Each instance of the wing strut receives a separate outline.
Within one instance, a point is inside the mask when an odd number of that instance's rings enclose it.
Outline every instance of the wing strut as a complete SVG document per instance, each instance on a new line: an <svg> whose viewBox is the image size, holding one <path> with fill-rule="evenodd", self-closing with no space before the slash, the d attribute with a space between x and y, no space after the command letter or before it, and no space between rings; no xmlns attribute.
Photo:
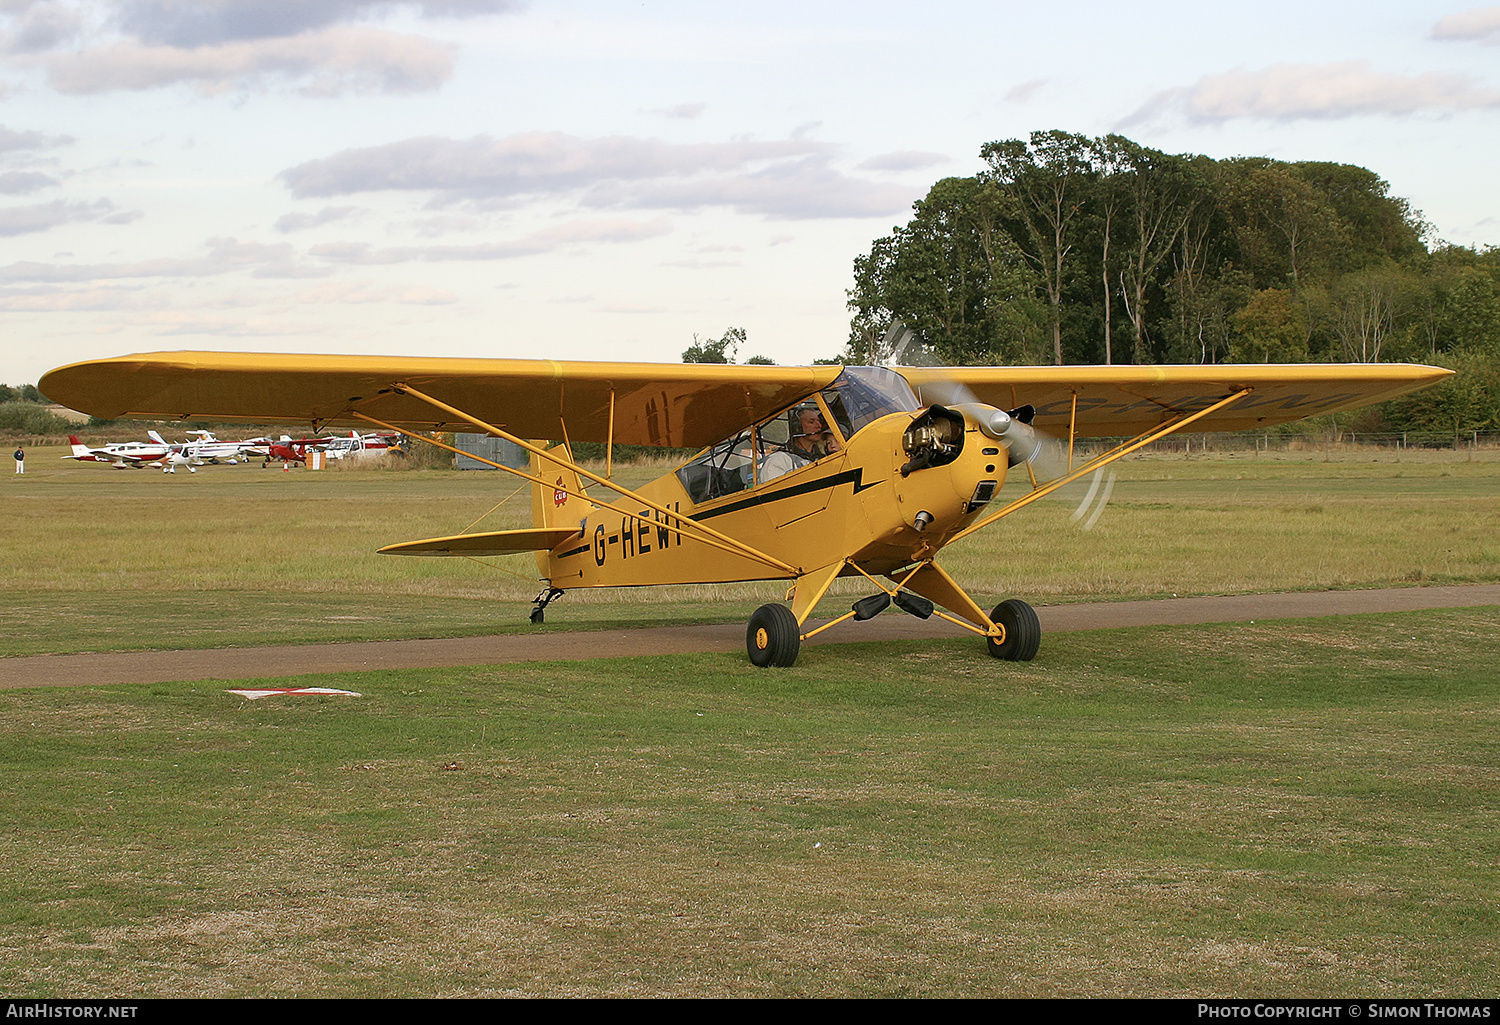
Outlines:
<svg viewBox="0 0 1500 1025"><path fill-rule="evenodd" d="M1091 473L1222 408L1235 404L1250 394L1253 389L1245 388L1197 412L1180 418L1162 427L1153 428L1131 440L1085 463L1077 470L1039 487L951 537L944 544L950 544ZM1072 441L1070 430L1070 449Z"/></svg>
<svg viewBox="0 0 1500 1025"><path fill-rule="evenodd" d="M507 440L528 451L568 467L582 476L622 494L669 518L679 530L691 526L687 532L701 542L731 553L752 559L782 571L793 577L800 575L796 568L739 541L589 471L570 459L564 459L554 452L549 452L403 384L396 384L396 389L461 418L489 433ZM586 495L556 486L513 467L482 458L482 461L533 483L556 489L641 522L659 524L659 522L607 502L600 502ZM351 410L353 416L457 453L459 449L423 435L381 421L360 412Z"/></svg>

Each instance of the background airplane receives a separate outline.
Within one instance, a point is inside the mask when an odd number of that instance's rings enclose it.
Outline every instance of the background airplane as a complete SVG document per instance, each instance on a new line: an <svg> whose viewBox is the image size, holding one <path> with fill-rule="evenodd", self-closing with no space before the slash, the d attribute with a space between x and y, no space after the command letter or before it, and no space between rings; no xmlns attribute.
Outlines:
<svg viewBox="0 0 1500 1025"><path fill-rule="evenodd" d="M82 443L76 435L68 435L72 453L60 458L80 461L108 463L118 470L130 467L139 469L148 466L158 466L171 454L171 447L164 442L131 442L105 445L98 448L92 448Z"/></svg>

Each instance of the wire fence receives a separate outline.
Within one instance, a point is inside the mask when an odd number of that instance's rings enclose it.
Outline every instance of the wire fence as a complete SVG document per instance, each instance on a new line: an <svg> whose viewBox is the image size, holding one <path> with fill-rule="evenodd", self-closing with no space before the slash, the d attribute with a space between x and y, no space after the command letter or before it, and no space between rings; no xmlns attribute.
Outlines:
<svg viewBox="0 0 1500 1025"><path fill-rule="evenodd" d="M1342 451L1362 449L1399 451L1410 450L1430 450L1467 451L1500 450L1500 433L1472 431L1456 432L1366 432L1338 431L1319 434L1286 434L1271 432L1211 432L1177 433L1143 448L1142 453L1208 454L1213 453L1281 453ZM1091 438L1080 447L1092 452L1105 450L1130 438Z"/></svg>

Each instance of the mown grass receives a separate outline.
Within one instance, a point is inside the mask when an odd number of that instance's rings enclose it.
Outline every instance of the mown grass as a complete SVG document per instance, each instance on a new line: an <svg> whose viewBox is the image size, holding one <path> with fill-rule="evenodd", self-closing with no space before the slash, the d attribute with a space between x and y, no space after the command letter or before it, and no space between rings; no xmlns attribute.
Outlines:
<svg viewBox="0 0 1500 1025"><path fill-rule="evenodd" d="M362 692L361 699L239 699L214 683L0 692L0 988L13 996L407 996L520 995L1494 996L1500 976L1500 740L1493 661L1494 608L1221 627L1164 628L1057 635L1033 664L996 664L972 641L810 648L792 670L756 671L734 654L307 677Z"/></svg>
<svg viewBox="0 0 1500 1025"><path fill-rule="evenodd" d="M0 654L472 634L526 628L527 603L540 588L530 556L485 561L380 557L373 550L389 542L475 529L529 525L528 491L495 508L516 485L495 472L265 471L256 465L206 468L194 475L111 469L61 461L61 451L33 450L25 478L0 477L6 528L0 535ZM1014 594L1039 603L1195 594L1500 580L1500 453L1352 452L1287 456L1150 457L1122 461L1112 504L1091 532L1069 524L1070 501L1044 501L945 551L944 563L986 602ZM604 628L641 622L743 621L758 604L781 597L785 585L773 584L572 592L549 612L549 628ZM665 471L664 467L628 467L619 479L636 485ZM834 594L862 585L841 582Z"/></svg>

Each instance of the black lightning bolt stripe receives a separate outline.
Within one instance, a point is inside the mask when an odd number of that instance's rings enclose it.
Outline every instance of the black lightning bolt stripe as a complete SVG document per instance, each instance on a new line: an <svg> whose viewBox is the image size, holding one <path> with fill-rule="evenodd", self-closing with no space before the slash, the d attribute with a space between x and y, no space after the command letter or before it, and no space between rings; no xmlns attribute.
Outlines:
<svg viewBox="0 0 1500 1025"><path fill-rule="evenodd" d="M683 517L688 522L701 521L725 514L827 489L831 489L846 483L853 483L855 494L885 482L885 477L867 484L862 482L862 467L810 481L776 491L760 493L715 509L703 512L691 517ZM592 550L593 546L591 542L563 553L558 557L566 558ZM618 543L618 534L609 539L611 543Z"/></svg>
<svg viewBox="0 0 1500 1025"><path fill-rule="evenodd" d="M847 471L772 492L763 492L723 506L696 514L691 518L699 521L756 506L769 504L780 500L834 488L845 483L853 483L855 493L885 482L884 478L866 484L862 483L862 467Z"/></svg>

